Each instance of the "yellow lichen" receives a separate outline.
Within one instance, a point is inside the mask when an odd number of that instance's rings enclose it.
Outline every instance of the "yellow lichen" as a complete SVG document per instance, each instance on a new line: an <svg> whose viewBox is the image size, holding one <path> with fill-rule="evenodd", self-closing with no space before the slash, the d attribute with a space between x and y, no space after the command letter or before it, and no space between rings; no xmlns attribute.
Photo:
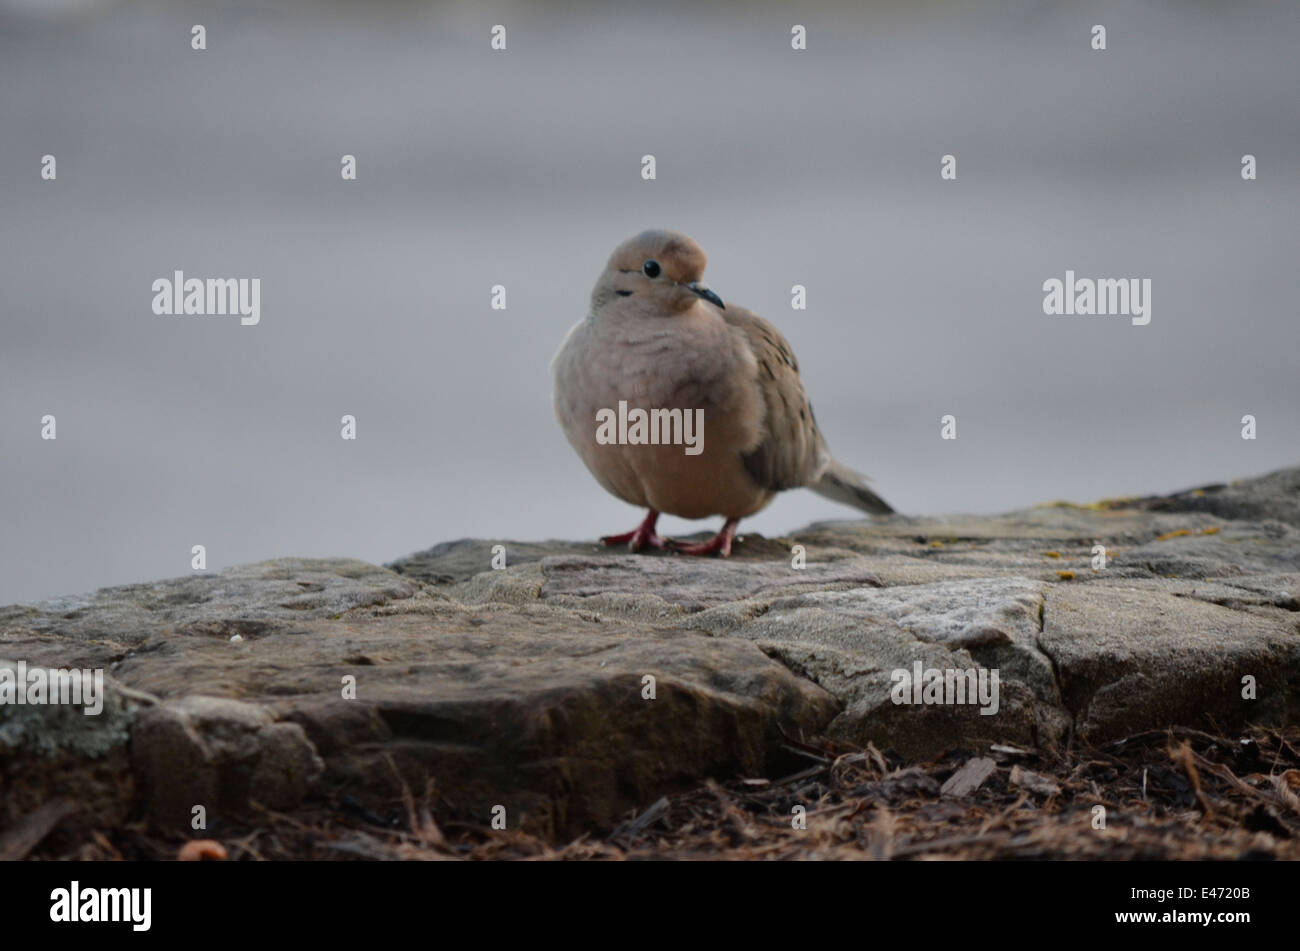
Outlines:
<svg viewBox="0 0 1300 951"><path fill-rule="evenodd" d="M1072 580L1075 576L1075 572L1068 570L1057 571L1058 577L1062 580Z"/></svg>
<svg viewBox="0 0 1300 951"><path fill-rule="evenodd" d="M1191 531L1187 529L1179 529L1159 535L1156 540L1161 541L1169 540L1176 537L1187 536L1191 534Z"/></svg>
<svg viewBox="0 0 1300 951"><path fill-rule="evenodd" d="M1038 504L1037 508L1057 508L1103 512L1127 509L1139 498L1135 496L1128 497L1106 498L1090 503L1078 503L1066 500L1055 500Z"/></svg>

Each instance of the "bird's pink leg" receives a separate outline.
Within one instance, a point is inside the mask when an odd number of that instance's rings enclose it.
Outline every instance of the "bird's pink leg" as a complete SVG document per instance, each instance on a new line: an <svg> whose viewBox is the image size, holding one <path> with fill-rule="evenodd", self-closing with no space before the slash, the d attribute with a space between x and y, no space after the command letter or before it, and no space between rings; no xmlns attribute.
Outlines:
<svg viewBox="0 0 1300 951"><path fill-rule="evenodd" d="M716 553L721 557L729 557L738 522L737 518L728 518L719 532L710 541L689 545L684 545L675 542L671 543L673 549L684 555L704 555Z"/></svg>
<svg viewBox="0 0 1300 951"><path fill-rule="evenodd" d="M660 512L651 509L641 524L633 531L621 534L602 537L601 541L607 546L612 546L627 543L630 551L637 552L647 547L662 549L668 546L668 542L656 534L655 529Z"/></svg>

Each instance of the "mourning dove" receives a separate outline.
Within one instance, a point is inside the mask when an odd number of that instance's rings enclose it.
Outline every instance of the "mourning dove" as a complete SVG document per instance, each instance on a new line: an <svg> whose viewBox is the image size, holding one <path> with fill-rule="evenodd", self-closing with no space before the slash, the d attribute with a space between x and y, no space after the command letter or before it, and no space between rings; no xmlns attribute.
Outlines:
<svg viewBox="0 0 1300 951"><path fill-rule="evenodd" d="M822 495L878 515L894 511L867 486L863 477L832 458L816 422L790 346L772 324L742 307L727 305L701 281L707 256L694 240L677 232L650 230L623 243L612 254L592 293L589 314L571 329L552 362L555 412L567 438L601 486L620 499L649 510L645 519L634 531L602 539L608 545L627 543L634 552L649 546L693 554L729 555L738 520L762 510L779 491L806 486ZM685 546L655 534L660 512L691 519L722 515L726 522L712 541Z"/></svg>

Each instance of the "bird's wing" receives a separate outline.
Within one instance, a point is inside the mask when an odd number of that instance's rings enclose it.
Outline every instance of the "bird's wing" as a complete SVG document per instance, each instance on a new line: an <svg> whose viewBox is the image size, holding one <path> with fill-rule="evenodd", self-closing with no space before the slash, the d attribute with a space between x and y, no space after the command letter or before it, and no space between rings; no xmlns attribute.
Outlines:
<svg viewBox="0 0 1300 951"><path fill-rule="evenodd" d="M799 375L797 361L789 344L773 325L750 311L729 304L721 312L728 323L739 332L756 359L757 385L765 406L763 431L757 446L743 456L745 467L760 486L777 491L803 486L816 481L826 467L829 455Z"/></svg>

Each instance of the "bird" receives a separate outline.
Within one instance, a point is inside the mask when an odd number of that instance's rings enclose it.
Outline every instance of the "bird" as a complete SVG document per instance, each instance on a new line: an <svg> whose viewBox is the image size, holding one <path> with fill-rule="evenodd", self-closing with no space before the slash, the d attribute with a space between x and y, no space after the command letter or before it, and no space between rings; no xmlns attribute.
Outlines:
<svg viewBox="0 0 1300 951"><path fill-rule="evenodd" d="M648 512L634 530L601 538L606 546L626 545L633 553L655 548L691 555L729 556L739 521L760 511L780 492L803 487L876 516L894 512L868 485L865 477L834 459L818 426L790 344L769 321L735 304L727 303L702 281L707 259L702 247L684 233L649 229L621 243L610 256L592 291L587 316L572 326L551 363L554 410L565 436L597 482L611 494ZM725 523L711 540L690 545L659 536L656 529L661 512L693 520L722 515ZM701 420L697 447L686 443L691 420Z"/></svg>

